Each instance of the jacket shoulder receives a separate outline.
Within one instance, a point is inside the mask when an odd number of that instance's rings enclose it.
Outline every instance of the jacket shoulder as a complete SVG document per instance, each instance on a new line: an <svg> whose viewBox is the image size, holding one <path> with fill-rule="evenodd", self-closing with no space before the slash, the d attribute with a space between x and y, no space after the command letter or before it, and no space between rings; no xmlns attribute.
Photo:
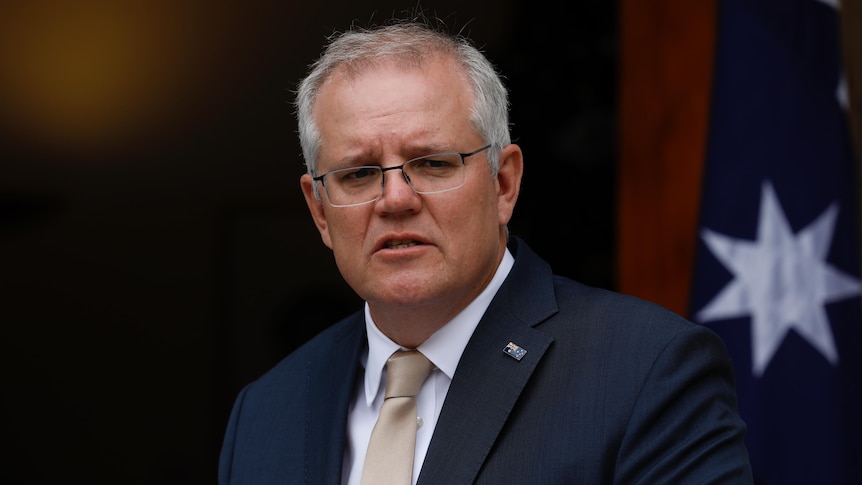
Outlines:
<svg viewBox="0 0 862 485"><path fill-rule="evenodd" d="M298 378L305 378L307 368L316 367L315 363L326 359L330 359L332 355L340 353L344 355L356 352L363 342L364 330L364 319L360 311L327 328L303 344L280 361L248 386L252 388L274 386L281 388L287 383Z"/></svg>

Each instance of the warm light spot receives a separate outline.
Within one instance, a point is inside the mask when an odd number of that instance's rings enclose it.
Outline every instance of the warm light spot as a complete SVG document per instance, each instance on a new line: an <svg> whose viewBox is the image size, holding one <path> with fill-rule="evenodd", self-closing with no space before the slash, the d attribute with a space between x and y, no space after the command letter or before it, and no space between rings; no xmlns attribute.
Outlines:
<svg viewBox="0 0 862 485"><path fill-rule="evenodd" d="M11 133L32 143L49 144L61 149L87 150L116 145L171 130L188 115L189 105L181 105L190 99L198 86L211 81L214 56L204 54L216 44L219 24L230 13L202 5L197 8L188 2L108 2L23 1L6 3L0 11L0 124L7 136Z"/></svg>

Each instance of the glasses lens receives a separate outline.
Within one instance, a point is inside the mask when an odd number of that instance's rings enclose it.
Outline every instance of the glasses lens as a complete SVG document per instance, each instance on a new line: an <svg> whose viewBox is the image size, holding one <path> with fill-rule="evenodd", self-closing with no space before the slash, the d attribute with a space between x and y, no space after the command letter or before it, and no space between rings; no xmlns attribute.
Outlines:
<svg viewBox="0 0 862 485"><path fill-rule="evenodd" d="M331 171L325 174L324 189L331 205L338 207L356 206L372 202L381 195L383 188L382 178L384 170L401 169L415 192L421 194L428 194L449 191L461 187L465 180L465 170L463 156L458 153L442 153L418 158L409 161L402 166L384 169L378 166L362 166Z"/></svg>
<svg viewBox="0 0 862 485"><path fill-rule="evenodd" d="M410 161L402 168L408 177L413 188L418 193L425 194L441 192L456 189L463 185L465 178L465 172L463 160L458 153L444 153L418 158Z"/></svg>
<svg viewBox="0 0 862 485"><path fill-rule="evenodd" d="M358 205L370 202L380 195L382 171L380 167L372 166L363 166L332 171L327 174L324 186L327 195L331 204L335 206L345 206Z"/></svg>

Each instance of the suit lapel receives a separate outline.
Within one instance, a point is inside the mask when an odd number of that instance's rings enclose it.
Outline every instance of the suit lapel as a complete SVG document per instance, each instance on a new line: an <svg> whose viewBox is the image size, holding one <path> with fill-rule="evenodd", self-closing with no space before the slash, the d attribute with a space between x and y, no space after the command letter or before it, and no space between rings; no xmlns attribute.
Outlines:
<svg viewBox="0 0 862 485"><path fill-rule="evenodd" d="M554 338L532 327L557 311L550 268L521 243L513 241L513 250L516 254L516 262L509 276L484 315L466 348L457 368L434 432L419 478L418 484L457 483L473 483L515 404ZM527 351L519 361L503 352L509 341Z"/></svg>
<svg viewBox="0 0 862 485"><path fill-rule="evenodd" d="M305 455L304 472L305 484L340 484L342 467L346 441L346 424L349 407L360 362L360 353L365 343L364 318L360 312L350 318L351 322L340 332L336 335L333 344L324 348L325 356L308 361L306 365L305 412ZM289 481L298 477L292 476Z"/></svg>

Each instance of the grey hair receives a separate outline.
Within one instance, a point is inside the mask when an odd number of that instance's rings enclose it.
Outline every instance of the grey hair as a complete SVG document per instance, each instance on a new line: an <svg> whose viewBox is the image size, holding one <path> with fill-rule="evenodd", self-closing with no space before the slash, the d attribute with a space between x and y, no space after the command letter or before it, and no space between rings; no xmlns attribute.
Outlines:
<svg viewBox="0 0 862 485"><path fill-rule="evenodd" d="M471 108L470 119L480 137L491 146L487 156L494 176L499 169L499 155L503 147L511 143L508 116L508 93L493 65L468 39L460 35L452 35L436 29L425 23L410 21L394 23L369 29L353 27L349 31L332 36L321 57L311 65L308 75L300 82L297 90L295 104L300 142L308 173L315 176L321 141L320 133L314 121L313 110L320 88L337 69L344 68L349 75L358 75L365 69L386 61L395 61L410 66L419 66L436 55L450 58L463 68L463 74L471 85L475 101Z"/></svg>

